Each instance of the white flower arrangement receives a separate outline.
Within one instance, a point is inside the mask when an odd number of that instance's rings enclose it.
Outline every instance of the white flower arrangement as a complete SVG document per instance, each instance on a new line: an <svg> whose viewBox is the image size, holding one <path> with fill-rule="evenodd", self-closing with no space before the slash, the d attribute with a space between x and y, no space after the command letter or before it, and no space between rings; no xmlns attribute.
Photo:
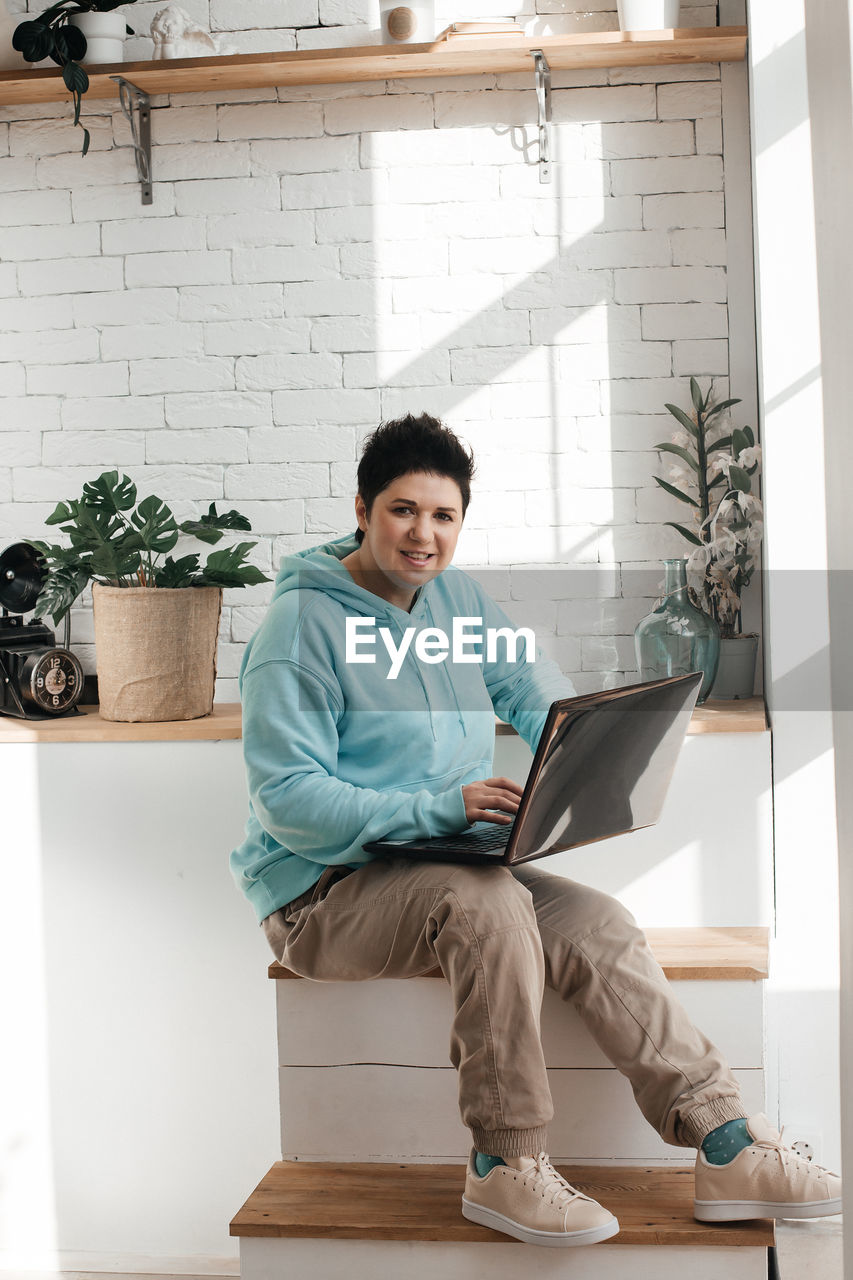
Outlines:
<svg viewBox="0 0 853 1280"><path fill-rule="evenodd" d="M665 406L682 427L670 440L655 447L671 457L666 479L652 477L666 492L693 507L694 531L674 521L666 521L695 547L687 561L688 586L697 603L717 619L723 637L731 637L741 632L741 597L757 567L763 531L762 503L752 491L753 478L757 478L762 453L749 427L726 430L721 416L740 399L712 402L713 383L704 397L695 378L690 378L690 387L694 413L690 415L671 403Z"/></svg>

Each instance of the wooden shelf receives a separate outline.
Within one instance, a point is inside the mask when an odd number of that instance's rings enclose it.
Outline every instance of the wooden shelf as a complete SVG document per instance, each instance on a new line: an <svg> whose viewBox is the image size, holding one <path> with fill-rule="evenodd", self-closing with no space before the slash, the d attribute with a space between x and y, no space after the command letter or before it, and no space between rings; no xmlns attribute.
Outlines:
<svg viewBox="0 0 853 1280"><path fill-rule="evenodd" d="M242 735L240 703L221 703L215 705L210 716L188 721L146 723L138 722L114 722L102 720L97 706L79 707L79 713L54 720L28 721L0 716L0 742L54 742L189 741L239 739ZM688 729L688 734L713 732L759 732L768 729L763 699L758 697L740 702L709 702L695 711ZM514 735L515 731L510 725L497 720L496 732L499 736Z"/></svg>
<svg viewBox="0 0 853 1280"><path fill-rule="evenodd" d="M239 739L242 735L240 703L221 703L215 705L210 716L186 721L146 723L138 722L112 722L101 719L98 706L79 707L79 713L52 720L26 721L0 715L0 743L120 742L125 741L193 741ZM712 732L760 732L768 729L763 701L760 697L738 702L709 702L695 711L688 729L689 734ZM514 735L515 731L510 725L497 720L496 732L499 736Z"/></svg>
<svg viewBox="0 0 853 1280"><path fill-rule="evenodd" d="M672 981L759 981L769 976L768 960L769 930L762 926L736 927L683 927L647 929L646 934L650 947L668 979ZM268 967L268 977L275 980L299 980L299 976L274 960ZM421 976L438 979L444 975L437 969Z"/></svg>
<svg viewBox="0 0 853 1280"><path fill-rule="evenodd" d="M238 90L303 85L533 71L532 50L542 50L552 71L705 62L742 61L745 56L747 31L744 26L643 32L597 32L569 36L513 37L487 42L468 39L402 46L373 45L349 49L311 50L113 64L89 70L90 85L86 99L117 97L118 87L110 77L119 74L148 94ZM58 69L31 69L25 66L21 71L0 71L0 105L64 101L69 97Z"/></svg>
<svg viewBox="0 0 853 1280"><path fill-rule="evenodd" d="M29 721L0 716L0 743L40 743L156 741L195 741L241 739L241 707L239 703L215 704L210 716L191 720L168 722L113 722L102 720L97 706L85 706L78 709L80 714L70 715L53 720Z"/></svg>
<svg viewBox="0 0 853 1280"><path fill-rule="evenodd" d="M695 709L687 731L689 735L710 733L753 732L763 732L769 729L763 697L757 696L748 699L731 701L710 699L703 705ZM516 732L512 726L503 721L497 721L496 732L498 736L514 736Z"/></svg>
<svg viewBox="0 0 853 1280"><path fill-rule="evenodd" d="M418 1165L366 1163L328 1164L283 1161L275 1163L230 1223L230 1235L243 1237L475 1242L502 1244L516 1243L509 1237L468 1221L460 1212L466 1172L461 1165ZM600 1201L617 1216L621 1229L608 1245L768 1247L774 1244L774 1224L767 1220L706 1224L693 1219L694 1176L692 1169L577 1166L558 1165L559 1172L578 1189Z"/></svg>

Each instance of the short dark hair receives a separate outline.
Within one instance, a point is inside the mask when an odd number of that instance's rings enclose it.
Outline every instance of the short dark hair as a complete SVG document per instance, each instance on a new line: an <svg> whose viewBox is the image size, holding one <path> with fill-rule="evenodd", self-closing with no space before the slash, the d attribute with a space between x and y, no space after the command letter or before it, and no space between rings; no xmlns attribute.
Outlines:
<svg viewBox="0 0 853 1280"><path fill-rule="evenodd" d="M456 482L461 493L463 518L470 501L471 482L475 467L473 455L450 429L429 414L423 413L417 416L411 414L383 423L366 438L357 472L358 491L369 515L375 498L400 476L413 472L445 476ZM364 535L359 528L355 535L360 544Z"/></svg>

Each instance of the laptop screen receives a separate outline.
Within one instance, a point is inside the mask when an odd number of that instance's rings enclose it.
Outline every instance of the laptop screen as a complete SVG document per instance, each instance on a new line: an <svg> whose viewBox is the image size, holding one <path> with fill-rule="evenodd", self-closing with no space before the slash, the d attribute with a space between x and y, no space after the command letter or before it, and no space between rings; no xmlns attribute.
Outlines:
<svg viewBox="0 0 853 1280"><path fill-rule="evenodd" d="M549 712L510 837L506 860L514 864L653 824L658 819L702 680L702 672L555 702Z"/></svg>

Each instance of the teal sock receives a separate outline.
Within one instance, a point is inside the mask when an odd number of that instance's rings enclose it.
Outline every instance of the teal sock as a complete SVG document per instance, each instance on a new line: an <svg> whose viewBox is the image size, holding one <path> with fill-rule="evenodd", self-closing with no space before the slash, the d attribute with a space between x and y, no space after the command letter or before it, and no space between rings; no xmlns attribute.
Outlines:
<svg viewBox="0 0 853 1280"><path fill-rule="evenodd" d="M501 1157L493 1156L476 1151L475 1154L475 1165L476 1171L479 1177L484 1177L492 1168L505 1163Z"/></svg>
<svg viewBox="0 0 853 1280"><path fill-rule="evenodd" d="M748 1130L746 1119L734 1119L711 1131L703 1140L701 1148L708 1162L714 1165L726 1165L742 1150L753 1143L753 1139Z"/></svg>

